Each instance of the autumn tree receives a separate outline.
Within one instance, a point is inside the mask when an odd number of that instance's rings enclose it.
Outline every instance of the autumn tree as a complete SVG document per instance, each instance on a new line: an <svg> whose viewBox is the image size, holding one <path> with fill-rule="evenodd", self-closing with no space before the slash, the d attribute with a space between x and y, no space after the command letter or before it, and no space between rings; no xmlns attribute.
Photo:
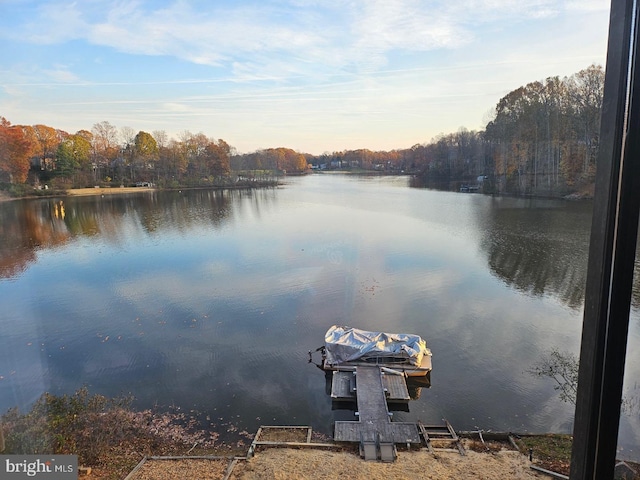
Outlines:
<svg viewBox="0 0 640 480"><path fill-rule="evenodd" d="M93 140L93 133L87 130L83 130L85 129L77 131L75 135L78 135L84 138L91 143Z"/></svg>
<svg viewBox="0 0 640 480"><path fill-rule="evenodd" d="M93 162L100 176L106 174L113 160L115 160L119 154L118 139L118 129L107 121L103 121L98 123L94 124L91 131L92 135L92 150Z"/></svg>
<svg viewBox="0 0 640 480"><path fill-rule="evenodd" d="M179 181L186 172L188 163L187 154L188 153L183 142L174 139L170 140L167 148L162 150L163 154L161 157L161 167L166 173L167 178L171 177L172 181Z"/></svg>
<svg viewBox="0 0 640 480"><path fill-rule="evenodd" d="M271 148L257 151L245 159L245 162L248 161L254 165L247 168L262 168L281 171L292 172L302 172L306 171L308 164L306 156L289 148L279 147L277 148Z"/></svg>
<svg viewBox="0 0 640 480"><path fill-rule="evenodd" d="M157 158L158 152L158 146L154 137L150 134L141 130L135 137L134 142L134 149L135 157L143 159L147 161L153 161Z"/></svg>
<svg viewBox="0 0 640 480"><path fill-rule="evenodd" d="M502 189L519 193L537 193L543 189L550 192L565 190L572 185L593 181L596 153L598 146L599 123L604 83L604 73L601 67L593 65L569 78L549 77L544 81L532 82L509 93L498 102L494 119L487 124L485 137L490 144L490 152L496 167L495 174L501 178Z"/></svg>
<svg viewBox="0 0 640 480"><path fill-rule="evenodd" d="M207 167L209 174L215 177L221 177L228 176L230 172L230 156L231 148L224 140L220 139L216 142L213 138L207 145L205 149L206 161Z"/></svg>
<svg viewBox="0 0 640 480"><path fill-rule="evenodd" d="M261 160L261 156L256 152L249 153L241 154L231 156L230 160L231 168L238 171L251 170L260 170L263 168Z"/></svg>
<svg viewBox="0 0 640 480"><path fill-rule="evenodd" d="M83 134L76 134L70 136L59 144L56 154L56 174L62 177L75 179L78 172L82 171L86 174L83 176L87 178L90 171L91 161L91 143Z"/></svg>
<svg viewBox="0 0 640 480"><path fill-rule="evenodd" d="M230 157L232 149L224 140L216 140L208 137L202 133L194 134L188 131L184 131L179 136L179 141L172 146L173 151L172 156L180 172L185 171L192 181L199 183L204 181L209 182L215 177L219 177L228 176L230 169ZM161 163L164 164L164 158Z"/></svg>
<svg viewBox="0 0 640 480"><path fill-rule="evenodd" d="M134 151L133 160L134 167L140 170L147 170L154 167L156 162L158 159L159 151L157 143L154 137L150 134L143 131L139 131L134 138L133 153Z"/></svg>
<svg viewBox="0 0 640 480"><path fill-rule="evenodd" d="M202 133L194 134L188 131L184 131L179 134L179 141L178 146L181 158L185 165L188 175L193 178L202 177L206 175L206 168L204 164L205 149L209 139Z"/></svg>
<svg viewBox="0 0 640 480"><path fill-rule="evenodd" d="M574 121L573 125L576 131L576 136L580 139L580 143L584 146L582 156L581 175L592 178L595 173L595 162L597 150L599 143L600 115L604 92L604 69L600 66L594 64L580 71L568 79L567 84L569 100Z"/></svg>
<svg viewBox="0 0 640 480"><path fill-rule="evenodd" d="M60 143L66 135L65 133L45 125L38 124L33 126L29 133L33 135L36 146L33 152L33 155L39 157L42 170L51 170L55 167L54 162L56 151Z"/></svg>
<svg viewBox="0 0 640 480"><path fill-rule="evenodd" d="M551 77L544 82L532 82L509 93L498 102L495 119L487 125L486 134L492 146L497 176L503 179L501 183L504 189L512 189L518 193L530 193L544 183L538 178L546 178L548 188L558 187L557 168L562 144L565 140L558 128L564 117L562 94L563 90L558 77Z"/></svg>
<svg viewBox="0 0 640 480"><path fill-rule="evenodd" d="M11 125L4 117L0 117L0 177L3 177L11 183L25 183L27 179L30 166L30 160L33 150L33 144L29 139L23 127Z"/></svg>

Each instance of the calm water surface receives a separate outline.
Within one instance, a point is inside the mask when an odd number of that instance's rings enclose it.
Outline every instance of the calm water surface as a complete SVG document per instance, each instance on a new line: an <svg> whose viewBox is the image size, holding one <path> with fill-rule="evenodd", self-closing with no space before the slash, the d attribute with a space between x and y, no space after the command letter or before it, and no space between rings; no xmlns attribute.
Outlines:
<svg viewBox="0 0 640 480"><path fill-rule="evenodd" d="M232 424L253 433L260 424L307 424L330 435L335 418L353 418L351 413L332 410L322 371L307 363L308 351L322 345L324 332L334 323L372 330L414 333L424 337L433 353L432 387L410 404L410 413L396 413L395 419L434 422L446 417L457 429L485 429L525 432L571 432L573 407L560 401L551 380L534 377L526 371L553 348L576 354L579 348L591 203L501 198L410 188L406 177L358 178L329 174L290 179L282 188L256 191L191 191L8 202L0 205L0 408L27 407L44 392L69 393L86 384L92 392L110 395L132 392L140 408L157 405L199 410L217 423ZM621 447L624 456L637 458L640 431L638 392L640 338L636 291L631 328L625 394L629 408L621 423Z"/></svg>

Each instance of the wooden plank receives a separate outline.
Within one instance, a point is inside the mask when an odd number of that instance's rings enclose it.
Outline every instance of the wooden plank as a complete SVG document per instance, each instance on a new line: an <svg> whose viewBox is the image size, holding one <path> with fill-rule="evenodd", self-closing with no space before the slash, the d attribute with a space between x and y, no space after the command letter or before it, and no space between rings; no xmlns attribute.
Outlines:
<svg viewBox="0 0 640 480"><path fill-rule="evenodd" d="M446 428L447 428L451 435L451 437L454 441L458 441L458 437L455 431L449 422L445 419Z"/></svg>
<svg viewBox="0 0 640 480"><path fill-rule="evenodd" d="M256 443L263 429L262 425L261 427L259 427L254 439L249 448L247 454L247 458L251 458L254 455L255 451Z"/></svg>
<svg viewBox="0 0 640 480"><path fill-rule="evenodd" d="M422 434L425 444L427 448L430 453L433 453L433 447L432 447L430 438L424 426L421 421L418 421L418 427L420 431Z"/></svg>
<svg viewBox="0 0 640 480"><path fill-rule="evenodd" d="M360 427L359 422L347 421L336 421L334 424L334 441L339 442L360 442Z"/></svg>
<svg viewBox="0 0 640 480"><path fill-rule="evenodd" d="M387 401L396 402L398 401L403 402L408 402L410 399L405 377L397 375L383 373L381 376L383 388L384 388L387 396Z"/></svg>
<svg viewBox="0 0 640 480"><path fill-rule="evenodd" d="M516 451L520 452L520 449L514 439L512 435L508 435L508 439L511 445Z"/></svg>
<svg viewBox="0 0 640 480"><path fill-rule="evenodd" d="M147 460L148 458L146 455L123 480L128 480L133 479L134 476L137 472Z"/></svg>
<svg viewBox="0 0 640 480"><path fill-rule="evenodd" d="M416 424L407 422L389 422L386 424L369 424L361 422L347 421L336 421L334 425L334 441L339 442L360 442L363 435L366 440L374 440L379 432L383 441L392 441L393 443L412 444L421 444L420 435Z"/></svg>
<svg viewBox="0 0 640 480"><path fill-rule="evenodd" d="M423 427L427 433L431 436L435 438L441 438L452 439L451 433L446 426L439 426L427 425Z"/></svg>
<svg viewBox="0 0 640 480"><path fill-rule="evenodd" d="M149 460L157 461L166 460L192 460L190 459L199 460L224 460L241 459L245 459L245 457L229 456L203 455L196 456L182 455L177 456L153 456L145 457Z"/></svg>
<svg viewBox="0 0 640 480"><path fill-rule="evenodd" d="M259 441L254 443L257 446L287 446L294 447L327 448L339 448L339 445L332 443L320 443L298 442L276 441Z"/></svg>
<svg viewBox="0 0 640 480"><path fill-rule="evenodd" d="M506 432L482 431L483 439L487 440L508 441L509 437L512 433ZM458 437L466 437L473 438L478 434L478 430L473 431L457 431Z"/></svg>
<svg viewBox="0 0 640 480"><path fill-rule="evenodd" d="M224 476L222 480L229 480L234 469L238 461L239 460L234 458L230 464L228 466Z"/></svg>
<svg viewBox="0 0 640 480"><path fill-rule="evenodd" d="M448 431L450 432L451 438L454 441L457 448L460 454L460 455L465 456L466 452L458 436L453 428L449 422L445 419L444 420L445 424ZM484 444L484 439L483 442Z"/></svg>
<svg viewBox="0 0 640 480"><path fill-rule="evenodd" d="M358 404L359 417L361 422L388 422L389 420L386 398L383 389L379 367L358 367L356 371L357 405Z"/></svg>
<svg viewBox="0 0 640 480"><path fill-rule="evenodd" d="M299 425L263 425L259 428L258 432L261 432L262 430L271 429L308 429L313 427Z"/></svg>
<svg viewBox="0 0 640 480"><path fill-rule="evenodd" d="M353 372L334 371L332 377L331 398L335 400L355 400L356 395L352 387L353 377Z"/></svg>
<svg viewBox="0 0 640 480"><path fill-rule="evenodd" d="M570 477L565 475L542 468L535 465L531 465L530 467L532 470L540 472L557 479L562 480L569 480Z"/></svg>

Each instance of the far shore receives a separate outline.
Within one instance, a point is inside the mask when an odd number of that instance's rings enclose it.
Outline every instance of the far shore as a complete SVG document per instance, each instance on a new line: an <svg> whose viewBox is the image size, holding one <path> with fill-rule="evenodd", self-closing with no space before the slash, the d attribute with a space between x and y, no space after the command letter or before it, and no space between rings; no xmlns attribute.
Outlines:
<svg viewBox="0 0 640 480"><path fill-rule="evenodd" d="M9 201L35 199L51 198L65 196L86 196L123 194L138 193L144 191L154 191L156 188L148 187L95 187L91 188L83 188L64 190L53 191L49 194L37 195L32 195L13 197L6 192L0 190L0 203Z"/></svg>
<svg viewBox="0 0 640 480"><path fill-rule="evenodd" d="M139 187L112 187L108 186L104 187L96 186L97 187L77 188L62 190L52 190L48 192L43 190L37 195L30 195L14 197L10 196L7 192L0 190L0 203L15 200L37 199L67 196L96 196L128 194L153 191L192 190L212 189L219 190L257 188L276 185L255 185L240 184L236 185L216 185L184 186L173 188ZM580 192L576 192L562 197L527 195L519 195L504 193L496 195L509 197L563 199L568 200L593 200L593 190L592 186ZM283 182L279 181L277 185L282 186ZM345 172L334 172L343 174ZM332 172L321 172L324 173L334 173Z"/></svg>
<svg viewBox="0 0 640 480"><path fill-rule="evenodd" d="M178 191L189 190L201 190L208 189L221 190L236 189L259 188L265 185L244 185L202 186L198 186L194 187L186 186L168 189L158 189L154 187L92 187L53 191L49 194L35 195L30 195L19 197L12 197L6 192L0 190L0 202L16 200L37 199L70 196L86 196L131 194L135 193L155 191L167 191L174 190Z"/></svg>
<svg viewBox="0 0 640 480"><path fill-rule="evenodd" d="M135 193L147 191L152 191L156 189L152 187L94 187L92 188L85 188L71 189L67 190L67 194L71 196L105 195Z"/></svg>

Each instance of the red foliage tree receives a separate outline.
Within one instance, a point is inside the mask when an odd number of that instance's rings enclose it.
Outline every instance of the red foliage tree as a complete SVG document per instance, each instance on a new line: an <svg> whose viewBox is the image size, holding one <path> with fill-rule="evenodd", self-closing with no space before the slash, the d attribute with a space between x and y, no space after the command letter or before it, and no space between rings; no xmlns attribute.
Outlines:
<svg viewBox="0 0 640 480"><path fill-rule="evenodd" d="M4 117L0 117L0 177L8 178L9 182L14 183L25 183L26 181L30 166L30 161L33 145L27 137L23 128L19 126L12 126Z"/></svg>

